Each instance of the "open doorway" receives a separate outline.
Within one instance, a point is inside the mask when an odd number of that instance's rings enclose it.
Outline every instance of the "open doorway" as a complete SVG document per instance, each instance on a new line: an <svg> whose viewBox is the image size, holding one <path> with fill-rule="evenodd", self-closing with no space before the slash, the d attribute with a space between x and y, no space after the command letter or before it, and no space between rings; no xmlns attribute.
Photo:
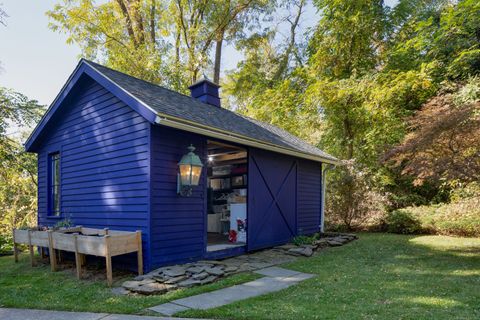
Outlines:
<svg viewBox="0 0 480 320"><path fill-rule="evenodd" d="M247 150L243 148L215 141L208 140L208 162L207 171L208 175L207 220L207 252L222 250L246 245L247 237L247 169Z"/></svg>

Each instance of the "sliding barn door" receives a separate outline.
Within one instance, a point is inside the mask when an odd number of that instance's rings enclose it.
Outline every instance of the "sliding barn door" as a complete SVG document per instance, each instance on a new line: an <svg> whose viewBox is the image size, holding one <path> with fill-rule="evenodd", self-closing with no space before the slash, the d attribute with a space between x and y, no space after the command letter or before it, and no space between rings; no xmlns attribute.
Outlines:
<svg viewBox="0 0 480 320"><path fill-rule="evenodd" d="M297 174L297 163L294 158L256 149L250 149L249 154L248 193L248 219L247 223L248 229L248 250L254 250L281 244L286 242L295 236L296 228L296 198L297 190L296 186Z"/></svg>

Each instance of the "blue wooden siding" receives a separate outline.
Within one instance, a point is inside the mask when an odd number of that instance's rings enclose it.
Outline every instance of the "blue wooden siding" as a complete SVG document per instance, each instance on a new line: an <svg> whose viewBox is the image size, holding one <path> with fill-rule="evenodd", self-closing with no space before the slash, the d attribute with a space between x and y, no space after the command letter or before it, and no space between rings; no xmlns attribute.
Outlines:
<svg viewBox="0 0 480 320"><path fill-rule="evenodd" d="M206 168L202 174L201 180L192 197L179 197L176 192L178 161L187 151L186 147L192 143L205 164L207 159L207 137L152 124L98 83L84 74L64 100L62 107L39 137L35 149L38 153L38 225L53 225L63 218L70 218L74 224L92 227L125 230L143 230L144 264L146 271L158 266L197 260L206 256ZM287 241L297 234L308 234L318 231L320 222L321 173L320 163L296 158L254 148L247 148L249 153L248 192L248 250L270 247ZM61 181L61 218L48 216L47 185L48 154L60 151Z"/></svg>
<svg viewBox="0 0 480 320"><path fill-rule="evenodd" d="M176 194L177 182L178 162L187 151L187 147L192 144L196 147L195 151L200 157L205 165L207 157L206 147L207 139L202 136L161 126L152 126L152 131L151 188L151 231L152 265L157 266L190 261L202 258L204 254L206 245L206 168L203 170L199 186L195 188L192 197L182 197Z"/></svg>
<svg viewBox="0 0 480 320"><path fill-rule="evenodd" d="M300 159L298 161L298 173L297 177L298 181L297 216L297 230L298 234L311 234L319 231L321 206L321 164L317 162Z"/></svg>
<svg viewBox="0 0 480 320"><path fill-rule="evenodd" d="M69 218L77 225L100 228L108 227L119 230L141 230L143 234L144 266L148 270L150 265L150 248L149 244L150 216L149 164L150 160L150 123L96 82L84 75L77 85L69 94L55 120L41 139L38 149L38 224L52 226L62 218ZM61 181L61 218L48 216L47 203L47 163L48 153L60 151Z"/></svg>

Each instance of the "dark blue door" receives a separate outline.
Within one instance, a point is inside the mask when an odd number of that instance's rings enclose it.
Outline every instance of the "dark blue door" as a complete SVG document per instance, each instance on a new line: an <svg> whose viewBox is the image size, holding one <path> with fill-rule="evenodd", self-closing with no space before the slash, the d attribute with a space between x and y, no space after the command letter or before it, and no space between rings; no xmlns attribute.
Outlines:
<svg viewBox="0 0 480 320"><path fill-rule="evenodd" d="M248 231L247 235L248 239L248 250L259 249L285 243L295 236L296 224L296 198L297 190L296 186L297 174L297 163L294 158L256 149L250 149L249 154L248 193L248 218L247 223Z"/></svg>

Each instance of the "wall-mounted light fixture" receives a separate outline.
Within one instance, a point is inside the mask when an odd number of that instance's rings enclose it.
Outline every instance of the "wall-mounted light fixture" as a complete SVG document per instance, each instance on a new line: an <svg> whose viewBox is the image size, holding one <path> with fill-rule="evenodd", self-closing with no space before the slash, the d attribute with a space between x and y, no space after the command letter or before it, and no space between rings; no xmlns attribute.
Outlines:
<svg viewBox="0 0 480 320"><path fill-rule="evenodd" d="M182 196L187 197L192 195L193 187L198 186L203 166L199 156L194 153L195 148L192 144L187 149L190 151L185 155L182 158L178 164L179 168L179 172L177 180L177 193Z"/></svg>

